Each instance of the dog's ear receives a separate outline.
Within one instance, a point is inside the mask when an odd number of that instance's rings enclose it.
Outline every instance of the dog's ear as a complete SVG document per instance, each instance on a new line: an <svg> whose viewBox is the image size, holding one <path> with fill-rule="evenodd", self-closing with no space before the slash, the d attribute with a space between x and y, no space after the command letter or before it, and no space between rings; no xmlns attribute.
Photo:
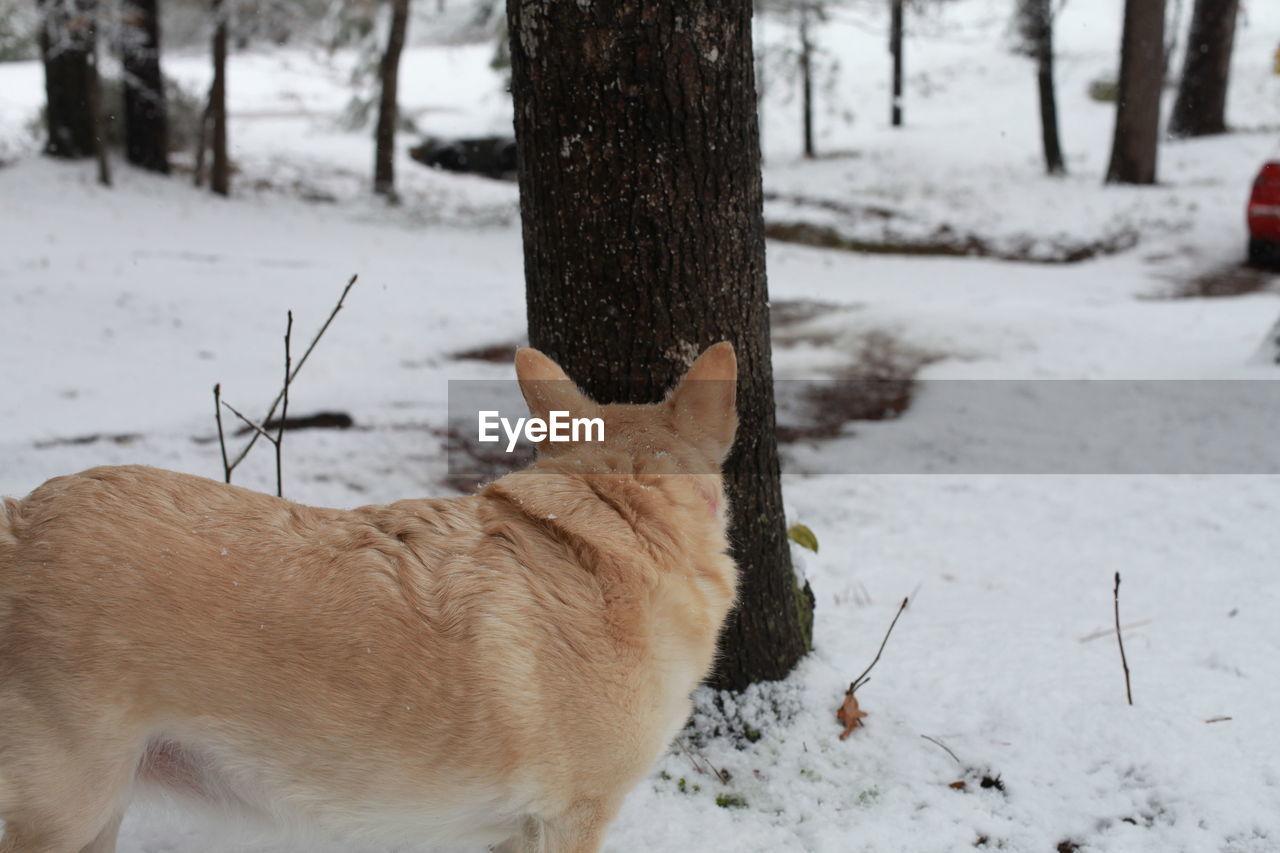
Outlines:
<svg viewBox="0 0 1280 853"><path fill-rule="evenodd" d="M697 359L676 387L669 395L665 403L672 412L680 432L719 461L723 461L733 443L738 423L736 408L737 363L732 343L722 342L710 347Z"/></svg>
<svg viewBox="0 0 1280 853"><path fill-rule="evenodd" d="M546 420L551 411L564 411L576 416L583 416L599 408L581 392L558 364L540 351L532 348L519 348L515 356L515 368L521 391L533 416Z"/></svg>

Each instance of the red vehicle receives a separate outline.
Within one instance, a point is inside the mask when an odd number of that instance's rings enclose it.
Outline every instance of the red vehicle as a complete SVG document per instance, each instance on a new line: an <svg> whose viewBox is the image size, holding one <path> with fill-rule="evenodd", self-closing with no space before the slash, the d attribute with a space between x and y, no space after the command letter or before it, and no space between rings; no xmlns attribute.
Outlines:
<svg viewBox="0 0 1280 853"><path fill-rule="evenodd" d="M1265 163L1255 180L1247 209L1247 218L1250 235L1248 249L1249 263L1261 265L1280 263L1280 159Z"/></svg>

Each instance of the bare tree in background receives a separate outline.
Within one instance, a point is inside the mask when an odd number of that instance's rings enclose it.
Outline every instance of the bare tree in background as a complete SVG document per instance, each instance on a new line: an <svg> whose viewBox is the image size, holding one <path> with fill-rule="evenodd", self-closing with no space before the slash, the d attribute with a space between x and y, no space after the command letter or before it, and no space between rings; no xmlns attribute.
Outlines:
<svg viewBox="0 0 1280 853"><path fill-rule="evenodd" d="M163 78L160 65L160 36L157 0L124 0L121 41L124 99L125 143L126 160L142 168L164 174L169 172L168 148L169 144L168 125Z"/></svg>
<svg viewBox="0 0 1280 853"><path fill-rule="evenodd" d="M810 29L812 18L816 16L818 10L809 2L801 2L798 12L799 16L799 31L800 49L799 58L802 87L802 106L804 157L815 158L813 126L813 57L814 47L811 40Z"/></svg>
<svg viewBox="0 0 1280 853"><path fill-rule="evenodd" d="M1036 59L1042 146L1045 162L1046 172L1051 175L1065 174L1066 168L1060 141L1054 75L1054 56L1053 33L1055 13L1051 0L1021 0L1018 10L1018 22L1024 50Z"/></svg>
<svg viewBox="0 0 1280 853"><path fill-rule="evenodd" d="M890 0L891 12L889 47L892 59L891 124L894 128L903 124L903 48L904 24L904 0Z"/></svg>
<svg viewBox="0 0 1280 853"><path fill-rule="evenodd" d="M227 133L226 86L226 66L228 46L228 9L225 0L211 0L215 28L212 42L213 80L209 97L208 115L211 128L211 142L212 164L210 178L210 188L216 194L227 196L230 190L230 168Z"/></svg>
<svg viewBox="0 0 1280 853"><path fill-rule="evenodd" d="M92 157L97 153L93 107L94 78L96 71L93 56L96 44L96 3L92 0L38 0L41 22L39 42L45 75L47 140L44 152L50 156L71 159Z"/></svg>
<svg viewBox="0 0 1280 853"><path fill-rule="evenodd" d="M409 13L409 0L392 0L390 27L386 49L382 57L380 67L381 89L379 114L376 129L376 142L374 192L394 199L394 156L396 127L399 119L397 100L399 63L405 40Z"/></svg>
<svg viewBox="0 0 1280 853"><path fill-rule="evenodd" d="M704 347L727 338L736 346L740 369L738 396L741 426L724 474L733 509L729 534L742 575L740 603L726 628L714 685L733 689L786 676L809 646L813 601L792 570L783 514L776 443L763 231L761 174L752 57L750 0L621 0L608 4L540 0L508 0L509 21L530 342L557 360L590 396L604 403L657 401Z"/></svg>
<svg viewBox="0 0 1280 853"><path fill-rule="evenodd" d="M1169 136L1186 137L1216 134L1226 132L1225 111L1230 68L1239 2L1235 0L1196 0L1193 10L1182 75L1168 128Z"/></svg>
<svg viewBox="0 0 1280 853"><path fill-rule="evenodd" d="M1160 107L1163 79L1165 0L1125 0L1115 129L1111 157L1106 179L1110 183L1155 184Z"/></svg>
<svg viewBox="0 0 1280 853"><path fill-rule="evenodd" d="M94 152L97 163L98 181L100 185L108 187L112 185L112 179L107 147L106 112L103 101L97 41L96 37L88 55L90 65L89 86L89 107L93 133ZM92 18L96 20L96 0L91 9Z"/></svg>

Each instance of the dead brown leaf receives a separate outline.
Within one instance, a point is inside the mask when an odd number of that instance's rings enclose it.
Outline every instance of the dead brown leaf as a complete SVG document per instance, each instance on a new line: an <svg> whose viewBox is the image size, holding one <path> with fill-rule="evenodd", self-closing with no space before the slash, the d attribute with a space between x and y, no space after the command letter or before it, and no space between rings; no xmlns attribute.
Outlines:
<svg viewBox="0 0 1280 853"><path fill-rule="evenodd" d="M836 713L836 718L839 723L844 726L844 730L838 737L842 740L847 739L854 729L863 724L861 720L869 715L860 709L855 694L847 691L844 701Z"/></svg>

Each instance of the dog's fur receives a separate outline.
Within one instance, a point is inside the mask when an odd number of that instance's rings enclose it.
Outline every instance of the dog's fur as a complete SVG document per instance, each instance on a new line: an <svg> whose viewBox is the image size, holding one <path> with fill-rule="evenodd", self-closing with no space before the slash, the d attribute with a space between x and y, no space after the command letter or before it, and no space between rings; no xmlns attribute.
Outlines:
<svg viewBox="0 0 1280 853"><path fill-rule="evenodd" d="M346 511L309 507L213 481L144 467L99 468L49 481L24 500L0 503L0 817L6 822L0 853L111 853L122 813L134 794L150 788L271 822L384 843L409 841L501 844L501 851L596 852L626 792L640 780L690 712L689 695L712 664L717 633L734 600L737 570L726 553L724 496L718 471L736 430L734 350L721 343L707 350L662 405L596 405L580 393L552 360L532 349L517 353L517 375L534 416L556 409L606 420L604 443L544 445L538 462L465 498L407 501Z"/></svg>

